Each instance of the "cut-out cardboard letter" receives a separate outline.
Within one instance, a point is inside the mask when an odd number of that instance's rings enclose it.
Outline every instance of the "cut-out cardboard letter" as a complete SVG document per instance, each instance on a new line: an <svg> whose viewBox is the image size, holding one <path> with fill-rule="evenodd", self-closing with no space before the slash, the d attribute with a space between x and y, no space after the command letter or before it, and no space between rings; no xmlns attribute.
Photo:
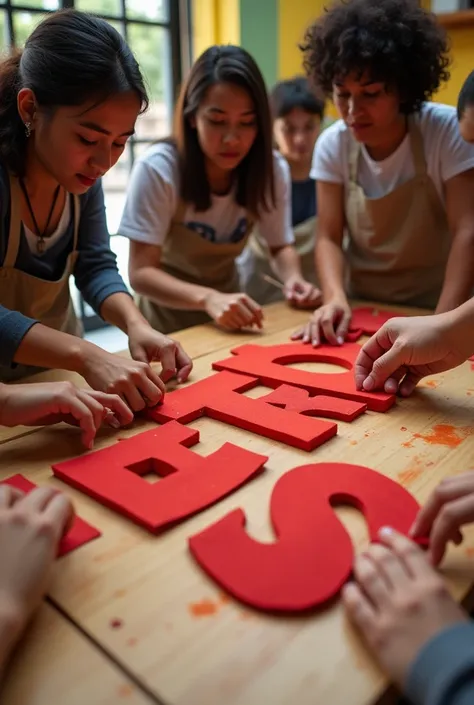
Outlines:
<svg viewBox="0 0 474 705"><path fill-rule="evenodd" d="M54 465L53 472L59 478L110 508L128 517L150 531L155 533L167 525L174 523L209 506L235 490L261 470L268 458L228 443L205 458L188 449L199 441L199 432L172 422L121 441L104 449ZM152 471L166 479L152 484L140 476Z"/></svg>
<svg viewBox="0 0 474 705"><path fill-rule="evenodd" d="M190 551L198 563L220 586L243 602L261 610L298 611L317 606L335 596L351 574L354 554L351 538L330 505L347 504L355 506L365 515L371 540L376 540L378 531L383 526L388 525L403 533L407 533L419 509L417 502L408 491L391 479L365 467L341 463L322 463L297 467L280 478L276 484L271 497L270 515L276 538L275 543L262 543L250 537L245 529L246 516L242 510L237 509L189 540Z"/></svg>

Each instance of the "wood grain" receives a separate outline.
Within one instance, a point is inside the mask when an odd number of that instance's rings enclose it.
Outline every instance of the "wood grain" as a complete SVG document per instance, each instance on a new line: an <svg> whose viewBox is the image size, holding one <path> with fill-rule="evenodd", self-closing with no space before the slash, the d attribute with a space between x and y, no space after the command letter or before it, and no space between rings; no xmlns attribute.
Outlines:
<svg viewBox="0 0 474 705"><path fill-rule="evenodd" d="M400 401L386 414L368 412L350 424L339 421L339 435L310 454L203 417L189 426L201 431L201 442L192 449L205 456L228 441L270 457L264 473L215 506L155 537L51 477L50 464L82 453L77 430L55 427L0 444L0 461L3 475L21 472L35 482L49 484L67 491L73 498L81 517L102 529L103 537L59 561L51 594L63 610L159 698L172 705L258 705L269 702L278 705L294 701L302 705L319 703L367 705L383 695L388 685L343 614L338 600L322 611L293 617L277 616L252 611L222 593L196 565L187 550L187 539L237 506L247 513L249 534L262 541L273 540L268 515L270 495L277 479L289 469L310 462L351 462L363 464L399 481L422 503L442 478L471 468L474 448L474 422L472 418L474 375L469 362L454 370L423 381L414 397ZM451 549L443 566L451 591L459 601L466 597L474 581L474 531L467 530L464 545ZM364 521L355 509L343 508L335 510L349 531L358 551L367 544L367 535ZM225 357L240 340L229 337L225 348L220 348L216 338L214 350L197 358L191 382L211 374L211 362ZM295 325L293 317L289 326L284 304L275 304L273 312L282 311L282 326L261 339L263 345L286 342ZM96 442L97 449L153 426L138 420L130 430L102 432ZM337 373L337 367L303 363L299 368ZM194 330L197 348L206 329L201 327L186 333L190 340ZM257 397L271 390L260 386L247 394Z"/></svg>

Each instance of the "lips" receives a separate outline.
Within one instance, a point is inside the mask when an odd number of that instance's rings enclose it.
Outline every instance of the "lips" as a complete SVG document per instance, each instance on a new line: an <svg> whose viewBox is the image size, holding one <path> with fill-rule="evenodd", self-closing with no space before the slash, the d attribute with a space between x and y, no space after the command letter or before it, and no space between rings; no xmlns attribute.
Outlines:
<svg viewBox="0 0 474 705"><path fill-rule="evenodd" d="M231 159L235 159L240 157L240 153L236 152L229 152L227 153L221 153L220 156L224 158Z"/></svg>
<svg viewBox="0 0 474 705"><path fill-rule="evenodd" d="M80 174L78 174L77 177L81 183L85 186L90 187L94 184L97 179L95 177L93 178Z"/></svg>

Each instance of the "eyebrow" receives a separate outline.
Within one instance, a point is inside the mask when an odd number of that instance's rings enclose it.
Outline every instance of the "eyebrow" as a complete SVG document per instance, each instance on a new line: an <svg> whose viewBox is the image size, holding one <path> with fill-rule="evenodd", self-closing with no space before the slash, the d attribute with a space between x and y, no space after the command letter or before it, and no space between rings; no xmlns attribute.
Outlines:
<svg viewBox="0 0 474 705"><path fill-rule="evenodd" d="M360 83L361 86L366 87L373 85L378 85L384 83L382 81L378 81L371 80L364 82ZM342 87L344 86L344 82L342 82L334 81L334 85L338 87Z"/></svg>
<svg viewBox="0 0 474 705"><path fill-rule="evenodd" d="M208 111L208 112L212 112L220 114L226 114L226 111L223 110L217 107L210 107ZM256 110L255 109L251 109L246 111L245 111L241 114L244 115L252 115L256 114Z"/></svg>
<svg viewBox="0 0 474 705"><path fill-rule="evenodd" d="M100 133L106 135L110 136L112 133L99 125L95 123L91 122L81 122L79 125L86 128ZM135 130L133 129L120 134L120 136L131 136L135 134Z"/></svg>

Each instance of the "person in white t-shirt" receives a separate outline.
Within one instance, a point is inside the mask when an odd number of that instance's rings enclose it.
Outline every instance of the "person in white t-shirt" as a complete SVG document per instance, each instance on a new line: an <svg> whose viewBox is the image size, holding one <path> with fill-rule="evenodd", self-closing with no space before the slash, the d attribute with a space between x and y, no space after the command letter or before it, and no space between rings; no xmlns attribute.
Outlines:
<svg viewBox="0 0 474 705"><path fill-rule="evenodd" d="M134 165L119 233L131 240L129 270L131 284L140 296L140 310L157 330L169 332L212 320L228 330L250 326L262 327L263 313L261 307L248 296L241 292L235 260L242 252L253 225L258 222L259 231L268 243L275 272L284 284L286 300L295 305L314 308L319 298L319 291L303 279L298 256L293 246L291 215L290 179L285 161L272 151L272 134L270 112L264 81L254 60L243 48L230 46L212 46L196 61L184 86L176 109L174 138L156 144Z"/></svg>
<svg viewBox="0 0 474 705"><path fill-rule="evenodd" d="M317 180L318 206L318 240L316 250L318 280L323 292L324 304L294 337L317 345L324 338L331 344L343 343L352 317L348 297L431 308L440 313L457 307L471 295L474 283L474 147L464 142L459 133L455 108L427 102L443 81L449 78L448 44L444 30L437 23L435 17L410 0L350 0L343 4L338 1L306 32L305 65L317 87L332 97L342 119L323 133L317 143L311 176Z"/></svg>

